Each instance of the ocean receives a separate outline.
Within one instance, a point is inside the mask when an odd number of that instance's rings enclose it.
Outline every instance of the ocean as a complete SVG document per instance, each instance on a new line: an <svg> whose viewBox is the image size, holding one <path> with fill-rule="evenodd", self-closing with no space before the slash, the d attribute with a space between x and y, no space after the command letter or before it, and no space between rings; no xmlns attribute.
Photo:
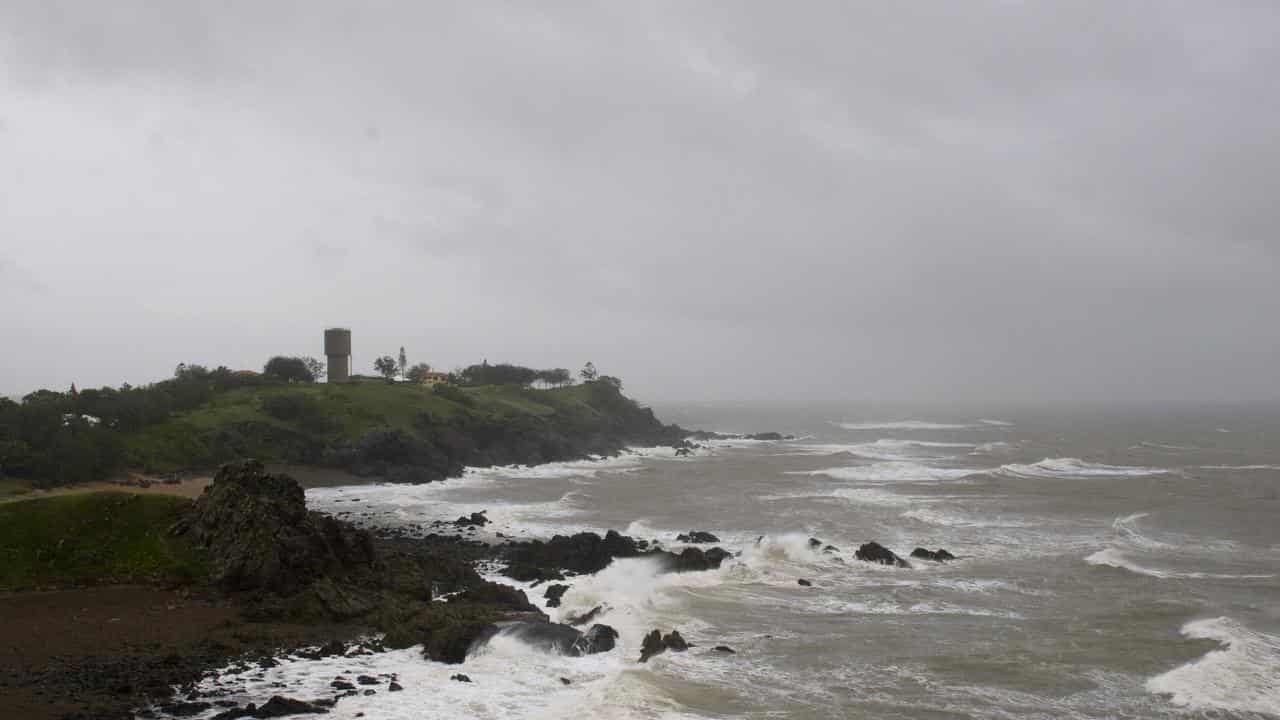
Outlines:
<svg viewBox="0 0 1280 720"><path fill-rule="evenodd" d="M417 648L355 658L293 659L265 672L228 673L217 679L237 699L259 701L278 693L304 698L326 696L335 675L396 674L405 691L346 698L331 713L334 718L1055 718L1280 717L1280 414L1236 411L1030 412L964 415L659 405L662 420L727 432L779 431L797 436L787 441L714 441L687 459L666 448L637 449L621 457L525 468L475 469L459 479L425 485L369 485L312 489L308 504L375 528L451 518L483 509L494 522L484 532L530 537L610 528L679 549L678 532L710 530L735 557L713 572L662 574L646 559L618 560L595 576L574 578L552 620L604 605L601 621L621 631L619 650L581 658L547 655L501 635L458 667L423 661ZM915 560L910 570L855 561L854 550L875 540L905 557L916 547L948 549L960 559L943 564ZM642 635L653 628L676 629L696 647L637 664ZM473 683L448 680L463 671ZM539 587L528 596L545 603Z"/></svg>

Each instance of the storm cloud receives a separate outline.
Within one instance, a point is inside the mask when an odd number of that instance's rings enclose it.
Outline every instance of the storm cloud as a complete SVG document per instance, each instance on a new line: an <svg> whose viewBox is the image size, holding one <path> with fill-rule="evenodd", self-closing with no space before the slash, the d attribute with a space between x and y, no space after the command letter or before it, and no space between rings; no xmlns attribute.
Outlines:
<svg viewBox="0 0 1280 720"><path fill-rule="evenodd" d="M1280 168L1280 8L1264 3L580 3L80 2L0 0L0 393L162 379L180 361L258 369L270 353L320 355L323 326L352 326L357 370L405 345L411 360L446 368L484 360L575 368L589 359L642 399L963 402L1230 402L1280 399L1277 172Z"/></svg>

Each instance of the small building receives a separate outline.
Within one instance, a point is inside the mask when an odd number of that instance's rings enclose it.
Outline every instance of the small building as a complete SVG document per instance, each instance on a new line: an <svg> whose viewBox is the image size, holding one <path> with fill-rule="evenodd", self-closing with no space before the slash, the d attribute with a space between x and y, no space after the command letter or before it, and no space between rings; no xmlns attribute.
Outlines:
<svg viewBox="0 0 1280 720"><path fill-rule="evenodd" d="M421 375L420 384L429 385L445 384L449 383L449 373L433 372L428 372Z"/></svg>

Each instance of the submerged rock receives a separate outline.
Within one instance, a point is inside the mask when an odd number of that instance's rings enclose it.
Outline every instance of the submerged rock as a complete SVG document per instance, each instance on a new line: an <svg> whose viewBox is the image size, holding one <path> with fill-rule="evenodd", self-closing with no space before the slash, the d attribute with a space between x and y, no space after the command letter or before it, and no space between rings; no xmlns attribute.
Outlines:
<svg viewBox="0 0 1280 720"><path fill-rule="evenodd" d="M614 648L618 632L607 625L593 625L585 634L570 626L557 623L529 621L498 622L485 629L475 642L475 646L481 646L499 635L510 637L537 649L552 653L574 657L605 652Z"/></svg>
<svg viewBox="0 0 1280 720"><path fill-rule="evenodd" d="M687 533L678 535L676 541L692 544L702 544L720 542L719 538L710 532L704 531L691 531Z"/></svg>
<svg viewBox="0 0 1280 720"><path fill-rule="evenodd" d="M875 542L869 542L860 546L854 555L858 560L880 564L902 567L910 567L909 563L885 547Z"/></svg>
<svg viewBox="0 0 1280 720"><path fill-rule="evenodd" d="M467 675L459 673L451 676L450 679L454 681L468 683L472 683L472 680Z"/></svg>
<svg viewBox="0 0 1280 720"><path fill-rule="evenodd" d="M910 557L928 560L936 562L943 562L956 559L956 556L944 549L940 548L934 552L924 548L918 547L912 551Z"/></svg>
<svg viewBox="0 0 1280 720"><path fill-rule="evenodd" d="M812 582L803 578L797 580L798 585L808 587L812 586Z"/></svg>
<svg viewBox="0 0 1280 720"><path fill-rule="evenodd" d="M592 620L600 614L604 610L603 606L596 606L589 611L581 615L570 614L565 620L566 624L574 626L584 625Z"/></svg>
<svg viewBox="0 0 1280 720"><path fill-rule="evenodd" d="M728 646L724 645L718 645L713 648L713 651L716 652L726 654L737 654L734 650Z"/></svg>

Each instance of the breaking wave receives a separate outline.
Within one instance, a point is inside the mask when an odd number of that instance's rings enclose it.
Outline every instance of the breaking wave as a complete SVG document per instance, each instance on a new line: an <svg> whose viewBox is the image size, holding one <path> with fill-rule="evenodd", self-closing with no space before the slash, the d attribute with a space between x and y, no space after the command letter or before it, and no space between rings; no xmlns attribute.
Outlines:
<svg viewBox="0 0 1280 720"><path fill-rule="evenodd" d="M825 476L840 480L880 483L952 480L986 472L980 469L939 468L906 461L891 461L862 466L839 467L810 471L793 471L786 474L799 475Z"/></svg>
<svg viewBox="0 0 1280 720"><path fill-rule="evenodd" d="M906 420L902 421L887 421L858 423L844 422L833 423L846 430L937 430L970 429L975 426L968 424L943 423L913 420Z"/></svg>
<svg viewBox="0 0 1280 720"><path fill-rule="evenodd" d="M1120 551L1114 548L1106 548L1088 556L1083 560L1090 565L1112 567L1126 570L1137 574L1160 579L1208 579L1231 580L1266 579L1275 577L1275 574L1230 574L1195 572L1181 572L1151 568L1139 564L1131 560Z"/></svg>
<svg viewBox="0 0 1280 720"><path fill-rule="evenodd" d="M1126 466L1119 466L1088 462L1075 458L1048 458L1032 464L1007 464L998 469L1001 474L1019 477L1058 479L1083 478L1133 477L1147 477L1167 474L1172 471L1159 468Z"/></svg>
<svg viewBox="0 0 1280 720"><path fill-rule="evenodd" d="M1222 644L1224 648L1211 651L1202 657L1148 680L1145 685L1148 692L1169 696L1172 703L1194 710L1219 710L1273 714L1280 710L1280 675L1275 670L1280 667L1280 638L1251 630L1227 616L1189 622L1180 630L1186 638L1215 640Z"/></svg>

